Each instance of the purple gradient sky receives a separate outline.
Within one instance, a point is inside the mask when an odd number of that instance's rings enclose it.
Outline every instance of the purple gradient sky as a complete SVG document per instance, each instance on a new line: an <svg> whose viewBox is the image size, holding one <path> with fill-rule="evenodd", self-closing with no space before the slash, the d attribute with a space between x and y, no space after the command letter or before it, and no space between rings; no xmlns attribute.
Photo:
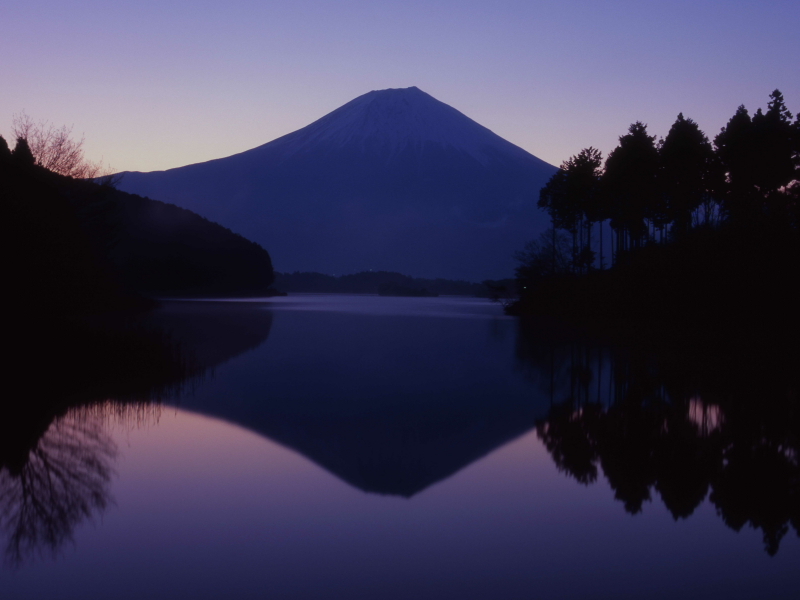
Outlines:
<svg viewBox="0 0 800 600"><path fill-rule="evenodd" d="M9 137L12 115L24 110L35 119L74 126L75 134L85 134L88 158L103 159L117 170L158 170L242 152L299 128L368 90L415 85L544 160L557 164L590 144L607 153L635 119L648 123L651 133L665 135L678 112L695 119L711 138L743 102L752 111L766 103L769 92L781 88L793 113L800 110L800 4L797 0L593 1L501 1L409 0L404 3L306 0L292 2L169 0L111 3L99 0L29 0L2 3L0 132Z"/></svg>

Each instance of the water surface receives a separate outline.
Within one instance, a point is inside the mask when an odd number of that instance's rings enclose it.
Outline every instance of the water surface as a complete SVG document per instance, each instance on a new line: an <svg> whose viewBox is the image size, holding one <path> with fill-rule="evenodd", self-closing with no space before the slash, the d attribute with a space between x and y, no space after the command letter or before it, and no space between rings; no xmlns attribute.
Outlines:
<svg viewBox="0 0 800 600"><path fill-rule="evenodd" d="M748 419L759 424L758 437L751 436L732 407L693 388L691 398L680 393L678 382L600 347L525 333L493 303L467 298L396 298L308 295L254 302L167 303L148 323L178 339L190 364L183 383L157 392L90 398L49 414L41 435L0 455L0 515L6 547L0 582L3 598L669 598L678 597L795 598L800 581L797 509L797 444L771 413ZM736 493L751 484L755 467L767 497Z"/></svg>

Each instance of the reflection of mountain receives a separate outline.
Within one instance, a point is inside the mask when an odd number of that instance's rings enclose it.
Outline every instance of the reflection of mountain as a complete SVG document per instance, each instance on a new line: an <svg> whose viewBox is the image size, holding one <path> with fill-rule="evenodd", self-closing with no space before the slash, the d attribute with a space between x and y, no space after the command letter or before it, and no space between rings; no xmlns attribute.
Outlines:
<svg viewBox="0 0 800 600"><path fill-rule="evenodd" d="M465 405L455 400L433 409L421 407L402 410L377 408L360 415L345 415L341 418L282 412L282 407L273 403L264 406L257 416L251 413L244 419L221 404L214 415L226 420L239 423L304 455L351 485L368 492L409 497L446 478L533 427L534 415L530 407L500 399Z"/></svg>
<svg viewBox="0 0 800 600"><path fill-rule="evenodd" d="M227 373L218 393L210 391L180 400L181 407L233 422L295 450L357 488L374 493L410 496L445 478L534 426L536 416L542 414L528 396L529 385L518 377L509 382L506 356L488 356L482 340L491 334L491 319L435 319L413 316L331 313L298 310L276 312L275 336L248 362ZM388 306L376 297L376 306Z"/></svg>
<svg viewBox="0 0 800 600"><path fill-rule="evenodd" d="M523 329L518 348L519 356L548 391L555 402L548 415L537 423L537 432L559 469L587 485L597 479L598 465L627 512L637 514L655 489L675 519L686 518L708 497L725 523L737 531L747 524L762 531L766 550L772 556L778 551L781 539L793 528L800 535L800 422L798 418L798 382L793 355L782 350L772 354L759 345L760 356L742 353L741 348L693 350L691 359L680 353L653 354L641 351L616 350L576 340L543 342Z"/></svg>
<svg viewBox="0 0 800 600"><path fill-rule="evenodd" d="M76 525L106 507L110 499L109 487L116 450L104 428L109 419L136 422L147 421L159 408L149 403L194 377L267 340L271 324L271 313L256 303L167 303L155 311L132 316L99 318L92 323L61 323L46 331L41 327L17 345L21 350L8 370L20 377L30 374L30 384L24 396L6 398L0 417L0 529L8 535L7 558L17 564L30 555L48 550L54 553L70 538Z"/></svg>

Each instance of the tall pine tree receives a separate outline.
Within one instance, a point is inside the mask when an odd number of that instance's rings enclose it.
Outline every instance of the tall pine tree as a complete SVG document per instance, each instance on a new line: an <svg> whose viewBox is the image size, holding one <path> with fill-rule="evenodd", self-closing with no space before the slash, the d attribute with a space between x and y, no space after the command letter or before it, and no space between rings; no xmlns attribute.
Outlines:
<svg viewBox="0 0 800 600"><path fill-rule="evenodd" d="M692 215L711 193L713 161L713 150L708 139L692 119L686 119L681 112L659 149L660 158L659 185L666 203L667 218L672 224L672 238L679 238L686 234L692 225Z"/></svg>
<svg viewBox="0 0 800 600"><path fill-rule="evenodd" d="M659 200L657 180L659 160L658 151L655 144L655 136L648 135L646 125L639 121L631 125L627 134L619 138L620 144L608 156L602 181L602 186L611 220L611 225L617 234L617 250L640 246L648 237L647 220L655 217Z"/></svg>

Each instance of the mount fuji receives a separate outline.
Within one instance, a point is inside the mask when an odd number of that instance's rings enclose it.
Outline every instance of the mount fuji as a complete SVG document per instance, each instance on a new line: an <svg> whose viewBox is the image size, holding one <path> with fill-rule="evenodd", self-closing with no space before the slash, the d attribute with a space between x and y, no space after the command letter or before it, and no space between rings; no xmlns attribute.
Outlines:
<svg viewBox="0 0 800 600"><path fill-rule="evenodd" d="M187 208L221 224L269 249L277 271L316 271L335 275L371 270L395 271L419 277L477 280L511 277L514 265L513 254L548 225L549 219L536 205L539 190L557 169L415 87L373 91L358 97L302 129L255 148L232 156L164 171L125 173L119 188Z"/></svg>

